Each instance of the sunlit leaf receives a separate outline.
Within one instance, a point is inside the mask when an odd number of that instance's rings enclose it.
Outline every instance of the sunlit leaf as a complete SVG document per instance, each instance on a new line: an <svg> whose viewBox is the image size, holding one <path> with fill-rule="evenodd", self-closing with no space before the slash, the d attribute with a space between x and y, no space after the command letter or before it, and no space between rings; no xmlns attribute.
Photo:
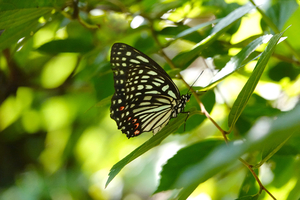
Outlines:
<svg viewBox="0 0 300 200"><path fill-rule="evenodd" d="M15 43L20 39L24 37L29 35L29 34L34 32L43 25L37 20L41 17L51 15L56 6L62 5L64 1L19 1L13 0L8 2L0 1L0 29L4 30L0 38L0 49L3 49Z"/></svg>
<svg viewBox="0 0 300 200"><path fill-rule="evenodd" d="M255 7L251 4L249 3L235 10L219 21L219 23L213 28L212 33L213 34L215 34L219 32L233 23L237 20L239 19L253 9Z"/></svg>
<svg viewBox="0 0 300 200"><path fill-rule="evenodd" d="M258 82L269 60L269 59L274 51L277 44L283 33L283 32L273 36L268 45L262 54L253 72L247 82L238 96L232 107L228 120L228 126L229 126L231 130L237 120L244 109Z"/></svg>
<svg viewBox="0 0 300 200"><path fill-rule="evenodd" d="M177 189L172 187L174 182L182 172L182 171L195 164L198 162L202 161L213 149L222 144L224 144L224 140L205 140L207 141L202 141L189 146L182 149L178 151L176 155L175 155L170 159L168 161L164 166L160 175L161 176L160 183L155 193L168 190L175 189ZM181 188L176 188L179 189Z"/></svg>
<svg viewBox="0 0 300 200"><path fill-rule="evenodd" d="M221 19L218 23L213 29L210 35L208 36L196 45L195 48L188 52L185 52L180 54L173 59L174 63L181 68L185 68L195 60L201 53L201 52L221 35L227 31L234 22L242 17L246 14L253 9L253 6L249 4L246 5L241 7L237 9L225 17Z"/></svg>
<svg viewBox="0 0 300 200"><path fill-rule="evenodd" d="M149 150L154 147L158 145L169 135L175 131L185 122L186 116L185 114L182 114L173 120L171 120L169 124L157 134L152 137L147 141L132 152L120 161L113 166L110 171L108 181L107 179L106 186L107 186L120 171L129 163ZM199 111L194 110L190 110L190 116L192 116L195 114L199 113Z"/></svg>
<svg viewBox="0 0 300 200"><path fill-rule="evenodd" d="M185 30L178 34L175 38L180 38L190 34L196 31L197 31L202 28L209 25L216 23L217 23L222 19L214 19L216 20L212 20L208 22L203 23L198 25Z"/></svg>
<svg viewBox="0 0 300 200"><path fill-rule="evenodd" d="M290 17L299 7L299 6L296 1L289 1L283 0L279 0L271 4L267 4L264 6L268 7L265 13L268 17L272 19L273 23L276 25L279 30L282 30L283 27L286 22ZM265 27L267 27L263 19L262 22L262 26Z"/></svg>
<svg viewBox="0 0 300 200"><path fill-rule="evenodd" d="M224 66L226 67L223 68L214 76L212 80L205 88L209 88L225 78L239 69L244 66L245 66L246 63L243 63L249 56L252 52L256 50L261 44L266 43L271 39L272 35L266 35L258 38L253 41L244 48L235 56L231 58L229 62Z"/></svg>
<svg viewBox="0 0 300 200"><path fill-rule="evenodd" d="M199 184L210 178L216 174L223 170L233 162L238 159L241 155L249 151L259 150L260 149L267 146L272 145L272 139L277 137L278 140L283 140L287 137L286 134L287 132L291 134L296 133L299 135L300 133L296 131L300 128L300 104L295 109L283 114L279 115L276 120L269 119L265 119L258 122L249 132L244 143L238 143L226 145L221 146L214 150L202 161L189 168L184 171L178 179L174 182L174 187L179 188L183 187L179 195L179 199L186 199L196 188Z"/></svg>

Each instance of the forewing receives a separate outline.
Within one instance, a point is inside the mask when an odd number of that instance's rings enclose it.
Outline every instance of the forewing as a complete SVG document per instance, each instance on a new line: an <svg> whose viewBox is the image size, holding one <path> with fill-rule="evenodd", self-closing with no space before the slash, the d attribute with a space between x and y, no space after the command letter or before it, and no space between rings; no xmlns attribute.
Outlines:
<svg viewBox="0 0 300 200"><path fill-rule="evenodd" d="M155 133L159 131L162 127L168 123L171 115L173 106L176 104L175 100L181 98L177 87L163 69L149 57L137 50L125 44L117 43L112 46L111 60L112 68L114 72L114 79L115 93L112 99L111 110L111 116L116 122L120 130L126 134L128 138L136 136L143 132L152 131Z"/></svg>
<svg viewBox="0 0 300 200"><path fill-rule="evenodd" d="M119 79L127 76L127 72L132 68L136 69L140 67L145 67L147 66L150 70L146 73L152 74L150 73L154 72L150 78L158 78L162 80L167 84L169 85L169 90L170 90L175 94L177 99L179 99L180 95L179 91L177 87L167 73L154 61L149 57L143 53L136 49L126 44L120 43L115 43L112 47L111 54L111 58L112 70L120 73L122 73L118 75L114 74L115 75L114 77L115 81Z"/></svg>

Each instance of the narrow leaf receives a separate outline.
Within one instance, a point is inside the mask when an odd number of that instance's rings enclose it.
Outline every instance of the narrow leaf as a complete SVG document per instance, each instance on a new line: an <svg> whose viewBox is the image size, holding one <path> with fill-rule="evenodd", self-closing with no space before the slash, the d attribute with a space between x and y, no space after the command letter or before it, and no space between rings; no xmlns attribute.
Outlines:
<svg viewBox="0 0 300 200"><path fill-rule="evenodd" d="M269 60L269 59L274 51L277 44L283 33L283 32L280 33L273 36L268 45L262 54L256 65L254 70L247 82L238 96L232 107L228 120L228 126L232 129L240 115L244 109L258 82Z"/></svg>
<svg viewBox="0 0 300 200"><path fill-rule="evenodd" d="M173 59L173 62L177 64L180 68L184 68L186 67L194 61L205 48L205 47L209 45L214 41L220 36L227 31L234 22L238 20L246 14L253 9L253 5L247 4L237 9L225 17L220 20L219 22L214 28L209 36L208 36L196 45L194 49L188 52L185 52L180 54Z"/></svg>
<svg viewBox="0 0 300 200"><path fill-rule="evenodd" d="M175 37L176 39L181 38L194 32L199 30L200 29L206 26L219 22L222 19L214 19L216 20L212 20L198 25L185 30L180 33Z"/></svg>
<svg viewBox="0 0 300 200"><path fill-rule="evenodd" d="M249 3L235 10L222 19L213 29L212 32L212 34L219 32L233 23L239 19L253 9L255 7L251 4Z"/></svg>
<svg viewBox="0 0 300 200"><path fill-rule="evenodd" d="M213 86L217 83L236 71L247 64L248 63L243 63L249 56L252 52L256 50L261 44L266 43L271 39L272 35L265 35L256 39L250 43L244 48L235 56L231 58L229 62L225 65L225 67L220 70L213 78L211 82L206 86L203 88L209 88Z"/></svg>
<svg viewBox="0 0 300 200"><path fill-rule="evenodd" d="M280 150L283 145L289 140L292 135L289 135L288 133L288 137L283 140L279 140L275 139L276 142L273 142L273 145L271 145L265 148L264 149L262 153L262 159L259 164L254 167L257 168L259 167L267 161L279 150Z"/></svg>
<svg viewBox="0 0 300 200"><path fill-rule="evenodd" d="M158 145L169 135L175 131L185 122L186 116L185 114L180 114L177 118L173 119L170 123L157 134L152 137L147 141L124 158L113 166L110 171L109 176L109 177L106 183L106 187L119 172L129 163L149 150ZM194 109L190 111L190 116L191 116L200 112Z"/></svg>
<svg viewBox="0 0 300 200"><path fill-rule="evenodd" d="M245 153L261 149L261 148L272 144L273 138L278 138L278 140L285 140L291 134L295 134L299 135L300 123L300 104L292 110L286 113L279 115L274 121L274 118L263 118L254 125L252 129L248 133L246 139L244 142L226 145L221 146L213 150L204 160L185 170L180 176L174 183L174 187L178 188L182 187L183 188L179 194L177 199L186 199L197 187L201 183L205 181L213 176L231 164L229 163L235 162L239 157Z"/></svg>

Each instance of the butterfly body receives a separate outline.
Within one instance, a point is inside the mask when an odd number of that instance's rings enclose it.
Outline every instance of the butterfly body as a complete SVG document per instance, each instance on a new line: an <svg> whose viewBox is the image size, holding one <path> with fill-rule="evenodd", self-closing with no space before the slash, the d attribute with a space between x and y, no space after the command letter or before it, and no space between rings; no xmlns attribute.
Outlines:
<svg viewBox="0 0 300 200"><path fill-rule="evenodd" d="M155 62L150 58L136 49L128 45L121 43L115 43L112 48L111 55L111 59L112 69L114 73L114 82L115 92L111 101L111 118L115 120L119 129L126 134L128 138L140 135L142 133L151 131L155 134L161 130L166 125L167 125L170 119L175 117L184 110L186 103L190 99L190 94L180 96L179 90L167 73Z"/></svg>

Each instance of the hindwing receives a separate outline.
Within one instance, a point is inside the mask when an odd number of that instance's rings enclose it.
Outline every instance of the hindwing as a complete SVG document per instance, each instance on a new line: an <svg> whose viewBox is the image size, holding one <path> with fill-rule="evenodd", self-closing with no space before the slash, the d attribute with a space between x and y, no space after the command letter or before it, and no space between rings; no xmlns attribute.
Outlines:
<svg viewBox="0 0 300 200"><path fill-rule="evenodd" d="M164 126L168 123L172 115L173 108L177 105L180 98L179 90L167 73L154 61L146 55L131 46L121 43L115 43L112 48L111 53L111 62L114 75L114 82L115 92L112 98L111 109L111 118L115 120L119 129L126 134L128 138L136 136L144 132L152 131L156 133Z"/></svg>

